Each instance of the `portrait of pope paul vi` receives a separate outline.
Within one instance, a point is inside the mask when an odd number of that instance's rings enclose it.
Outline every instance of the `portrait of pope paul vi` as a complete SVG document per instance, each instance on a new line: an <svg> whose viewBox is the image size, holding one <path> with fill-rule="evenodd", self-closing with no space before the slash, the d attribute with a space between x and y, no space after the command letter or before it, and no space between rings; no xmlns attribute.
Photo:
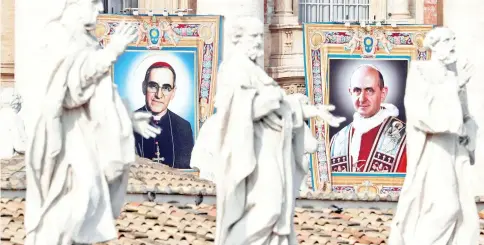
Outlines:
<svg viewBox="0 0 484 245"><path fill-rule="evenodd" d="M330 154L331 168L333 172L406 172L406 142L405 123L397 118L399 111L397 107L391 104L383 103L388 93L382 73L375 66L369 65L361 65L353 73L350 80L349 92L355 111L352 122L334 135L331 140L330 147Z"/></svg>
<svg viewBox="0 0 484 245"><path fill-rule="evenodd" d="M190 169L190 164L191 152L194 145L194 141L191 126L189 122L167 108L175 96L176 88L176 73L172 66L165 62L156 62L147 69L142 85L142 90L145 97L145 105L135 111L144 111L151 112L153 116L152 124L161 128L161 133L155 138L146 139L135 132L135 137L136 149L139 156L159 162L174 168L185 169Z"/></svg>

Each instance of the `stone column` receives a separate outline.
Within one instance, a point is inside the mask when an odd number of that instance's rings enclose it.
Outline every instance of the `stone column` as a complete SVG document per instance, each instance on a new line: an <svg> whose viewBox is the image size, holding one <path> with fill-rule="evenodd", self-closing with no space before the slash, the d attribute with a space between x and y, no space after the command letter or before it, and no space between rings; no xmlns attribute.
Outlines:
<svg viewBox="0 0 484 245"><path fill-rule="evenodd" d="M392 15L390 19L394 20L405 19L410 19L411 17L409 9L409 1L407 0L388 0L387 5L387 6L391 6L391 8L389 8L389 13L393 14Z"/></svg>
<svg viewBox="0 0 484 245"><path fill-rule="evenodd" d="M484 196L484 179L482 175L484 172L484 151L482 151L484 144L484 98L482 94L484 91L484 63L482 57L484 57L484 49L480 48L480 44L484 38L484 31L481 30L484 25L484 18L482 18L482 9L484 9L484 1L480 0L466 0L465 3L461 0L445 0L443 3L443 14L444 25L450 28L455 32L457 41L456 50L460 57L469 59L474 65L474 76L469 82L467 90L469 106L472 116L476 119L479 129L476 149L476 163L472 166L468 165L472 168L468 173L473 181L472 187L475 188L475 195Z"/></svg>
<svg viewBox="0 0 484 245"><path fill-rule="evenodd" d="M374 20L373 19L374 16L375 18L375 20L378 21L385 20L387 17L387 0L372 0L370 6L370 14L369 12L370 19Z"/></svg>
<svg viewBox="0 0 484 245"><path fill-rule="evenodd" d="M275 6L275 14L284 15L292 15L293 13L293 5L292 0L274 0Z"/></svg>
<svg viewBox="0 0 484 245"><path fill-rule="evenodd" d="M293 0L274 0L274 7L275 5L273 18L271 20L271 24L294 24L298 22L297 16L295 14L294 16L293 5Z"/></svg>
<svg viewBox="0 0 484 245"><path fill-rule="evenodd" d="M223 15L222 31L221 33L223 36L220 44L222 48L222 61L228 54L229 56L233 46L230 39L230 34L233 21L242 16L252 16L258 18L264 24L264 0L197 0L197 15ZM264 64L264 59L262 56L259 63L262 67Z"/></svg>

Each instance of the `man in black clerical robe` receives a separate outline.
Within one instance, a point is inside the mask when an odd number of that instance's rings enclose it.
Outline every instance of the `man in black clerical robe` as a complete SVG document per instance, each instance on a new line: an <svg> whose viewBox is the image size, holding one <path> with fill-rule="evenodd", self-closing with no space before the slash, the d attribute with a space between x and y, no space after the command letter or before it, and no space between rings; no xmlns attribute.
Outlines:
<svg viewBox="0 0 484 245"><path fill-rule="evenodd" d="M147 111L153 114L152 124L161 128L161 133L154 138L146 139L135 132L136 151L138 155L166 165L170 167L181 169L190 169L190 162L191 154L194 144L193 132L189 122L168 109L169 102L173 99L176 89L176 74L173 68L167 62L156 62L147 69L145 79L143 82L143 92L145 95L145 105L136 111Z"/></svg>
<svg viewBox="0 0 484 245"><path fill-rule="evenodd" d="M152 120L152 124L161 128L161 133L155 138L146 139L136 133L135 134L136 147L138 155L145 158L151 159L155 162L159 162L174 168L185 169L190 169L190 162L191 154L194 144L192 131L190 123L181 117L169 110L168 109L166 114L158 120ZM147 111L144 106L136 111ZM159 151L159 157L157 154Z"/></svg>

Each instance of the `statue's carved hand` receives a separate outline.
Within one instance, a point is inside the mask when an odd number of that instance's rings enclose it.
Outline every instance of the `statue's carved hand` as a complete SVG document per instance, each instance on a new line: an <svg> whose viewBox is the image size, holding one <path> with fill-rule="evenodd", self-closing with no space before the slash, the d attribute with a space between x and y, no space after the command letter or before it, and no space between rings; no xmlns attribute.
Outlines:
<svg viewBox="0 0 484 245"><path fill-rule="evenodd" d="M109 44L105 48L113 51L115 56L117 57L118 56L124 52L128 44L133 42L136 38L137 36L137 32L134 27L132 23L121 22L116 28L114 33L111 37Z"/></svg>
<svg viewBox="0 0 484 245"><path fill-rule="evenodd" d="M334 105L318 105L317 107L319 112L318 117L329 124L330 126L335 127L339 127L340 124L346 120L346 119L347 118L334 116L331 112L332 111L336 108L335 107Z"/></svg>
<svg viewBox="0 0 484 245"><path fill-rule="evenodd" d="M153 116L149 113L145 112L135 112L133 115L133 123L132 121L134 131L138 133L142 136L147 139L151 138L155 138L157 135L161 133L161 129L157 127L150 125L150 121L152 117Z"/></svg>

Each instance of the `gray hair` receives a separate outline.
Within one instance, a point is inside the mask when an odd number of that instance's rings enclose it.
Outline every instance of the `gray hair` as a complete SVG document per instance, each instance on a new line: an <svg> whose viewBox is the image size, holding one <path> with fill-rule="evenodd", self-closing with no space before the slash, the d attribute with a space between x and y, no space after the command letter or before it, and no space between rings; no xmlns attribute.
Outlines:
<svg viewBox="0 0 484 245"><path fill-rule="evenodd" d="M455 37L453 36L455 36L454 32L450 29L446 27L436 27L427 33L424 39L423 43L423 47L427 50L432 50L435 46L435 45L441 41L442 37L447 36Z"/></svg>

